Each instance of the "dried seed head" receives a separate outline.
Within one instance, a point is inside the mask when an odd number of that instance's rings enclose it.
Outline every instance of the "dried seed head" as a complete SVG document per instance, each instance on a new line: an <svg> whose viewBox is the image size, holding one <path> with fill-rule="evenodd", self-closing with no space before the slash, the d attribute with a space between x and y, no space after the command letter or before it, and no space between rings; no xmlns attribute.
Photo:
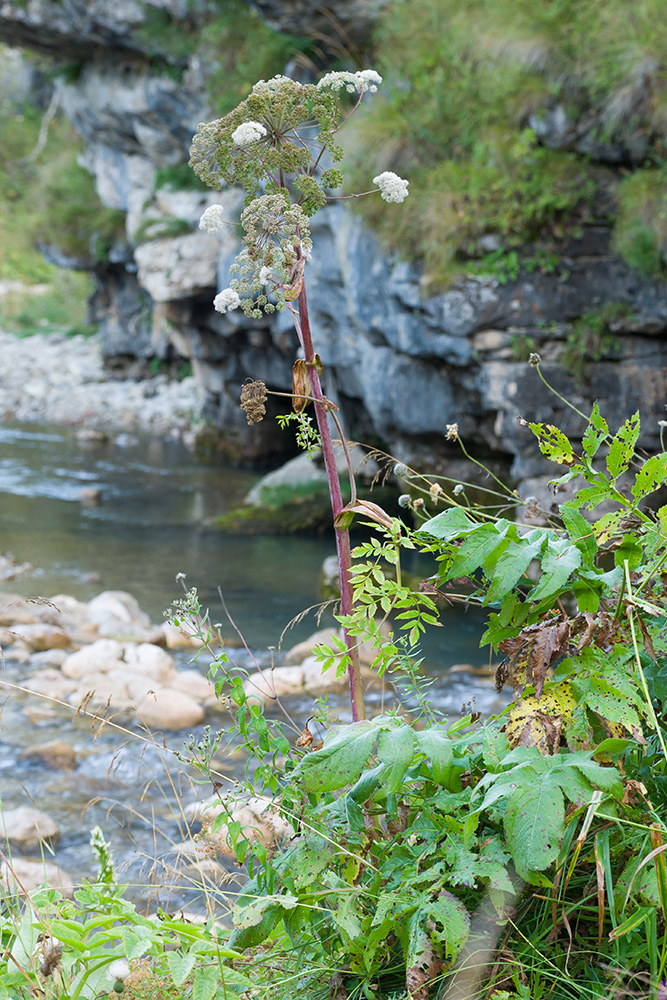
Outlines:
<svg viewBox="0 0 667 1000"><path fill-rule="evenodd" d="M249 380L242 386L241 395L241 407L246 413L247 421L249 425L260 421L264 418L266 411L265 403L268 395L265 383L259 380L255 381Z"/></svg>
<svg viewBox="0 0 667 1000"><path fill-rule="evenodd" d="M534 352L529 355L528 361L529 365L535 367L540 364L541 360L540 354Z"/></svg>
<svg viewBox="0 0 667 1000"><path fill-rule="evenodd" d="M458 423L452 424L447 424L445 438L450 441L458 441L459 432Z"/></svg>

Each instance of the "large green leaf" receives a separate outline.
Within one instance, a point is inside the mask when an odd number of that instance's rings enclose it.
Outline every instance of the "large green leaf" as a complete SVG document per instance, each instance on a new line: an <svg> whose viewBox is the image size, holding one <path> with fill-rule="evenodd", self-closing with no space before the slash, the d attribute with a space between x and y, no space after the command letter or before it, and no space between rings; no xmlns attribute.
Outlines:
<svg viewBox="0 0 667 1000"><path fill-rule="evenodd" d="M597 551L597 547L593 530L591 525L581 513L568 502L560 505L559 512L569 537L577 546L581 552L588 568L593 568Z"/></svg>
<svg viewBox="0 0 667 1000"><path fill-rule="evenodd" d="M184 953L173 951L166 952L166 959L173 982L176 987L180 987L188 977L194 967L196 956L191 953Z"/></svg>
<svg viewBox="0 0 667 1000"><path fill-rule="evenodd" d="M554 861L558 854L564 833L564 798L561 790L548 774L536 775L530 785L521 785L509 799L504 818L504 828L517 872L523 879L528 879L531 872L544 870Z"/></svg>
<svg viewBox="0 0 667 1000"><path fill-rule="evenodd" d="M413 728L405 724L401 724L397 727L381 732L378 742L377 756L383 768L380 774L380 779L385 795L395 794L401 786L405 772L414 759L415 735Z"/></svg>
<svg viewBox="0 0 667 1000"><path fill-rule="evenodd" d="M539 554L545 540L545 533L541 529L536 529L518 542L511 544L502 554L496 563L493 572L490 585L483 603L488 604L501 599L510 591L525 573L529 565Z"/></svg>
<svg viewBox="0 0 667 1000"><path fill-rule="evenodd" d="M352 783L359 778L380 734L381 730L379 726L369 721L362 721L346 726L333 727L329 732L323 748L305 756L293 773L292 778L301 782L303 788L308 792L318 792L331 791Z"/></svg>
<svg viewBox="0 0 667 1000"><path fill-rule="evenodd" d="M417 538L426 535L433 536L444 541L449 541L471 532L479 529L480 523L472 520L462 508L454 507L442 512L424 523L416 533Z"/></svg>
<svg viewBox="0 0 667 1000"><path fill-rule="evenodd" d="M546 552L541 557L542 574L537 584L529 594L528 599L532 601L541 600L558 592L567 582L574 571L581 565L582 553L569 539L552 537L548 541Z"/></svg>
<svg viewBox="0 0 667 1000"><path fill-rule="evenodd" d="M609 453L607 457L607 469L612 481L628 469L640 431L640 420L639 413L637 412L624 422L610 444Z"/></svg>
<svg viewBox="0 0 667 1000"><path fill-rule="evenodd" d="M473 532L469 533L465 541L460 547L447 574L448 578L467 576L484 564L498 546L504 541L511 522L501 520L494 524L483 523Z"/></svg>
<svg viewBox="0 0 667 1000"><path fill-rule="evenodd" d="M436 783L440 784L446 781L452 764L454 743L448 736L444 727L432 727L415 733L415 737L417 746L431 762L433 778Z"/></svg>

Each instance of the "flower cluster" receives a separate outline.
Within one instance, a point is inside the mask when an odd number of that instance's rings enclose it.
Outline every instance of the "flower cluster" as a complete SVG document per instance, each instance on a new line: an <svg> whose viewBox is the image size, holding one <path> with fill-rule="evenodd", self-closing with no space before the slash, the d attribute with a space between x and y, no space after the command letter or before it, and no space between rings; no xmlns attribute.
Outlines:
<svg viewBox="0 0 667 1000"><path fill-rule="evenodd" d="M303 139L303 129L317 128L316 159L320 150L326 150L334 161L342 158L342 149L333 141L338 122L336 94L321 92L313 85L300 83L283 76L256 84L251 94L226 116L208 124L199 125L191 146L190 165L203 182L212 187L219 187L222 180L243 186L249 197L254 197L266 181L268 190L282 188L284 175L311 173L313 145Z"/></svg>
<svg viewBox="0 0 667 1000"><path fill-rule="evenodd" d="M308 218L300 206L291 204L286 193L259 196L247 206L241 215L241 224L245 233L243 240L244 246L230 269L236 276L225 291L217 297L225 296L223 302L227 309L240 305L246 315L258 318L264 313L284 309L292 293L292 287L298 279L298 264L311 257L312 245L309 230ZM267 284L275 302L268 300ZM237 296L229 306L232 295Z"/></svg>
<svg viewBox="0 0 667 1000"><path fill-rule="evenodd" d="M210 233L213 233L220 229L224 223L223 214L224 216L224 210L221 204L214 204L206 209L201 216L199 224L200 229Z"/></svg>
<svg viewBox="0 0 667 1000"><path fill-rule="evenodd" d="M344 71L331 72L322 77L317 85L318 91L328 87L336 91L343 88L349 93L357 93L362 94L368 91L372 93L377 92L378 85L382 83L382 77L376 72L370 69L353 73Z"/></svg>
<svg viewBox="0 0 667 1000"><path fill-rule="evenodd" d="M237 309L242 304L238 293L231 288L225 288L215 298L213 302L214 308L218 312L223 313Z"/></svg>
<svg viewBox="0 0 667 1000"><path fill-rule="evenodd" d="M382 199L390 203L402 203L408 195L408 188L409 182L401 178L392 171L384 171L373 178L373 183L378 186Z"/></svg>
<svg viewBox="0 0 667 1000"><path fill-rule="evenodd" d="M267 130L260 122L251 121L243 123L236 128L231 137L234 144L238 146L244 146L257 141L267 135Z"/></svg>

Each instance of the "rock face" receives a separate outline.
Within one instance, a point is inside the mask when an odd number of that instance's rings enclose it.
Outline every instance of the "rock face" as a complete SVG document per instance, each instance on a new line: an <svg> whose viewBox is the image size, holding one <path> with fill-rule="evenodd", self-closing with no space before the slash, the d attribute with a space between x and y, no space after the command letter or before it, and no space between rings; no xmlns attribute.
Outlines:
<svg viewBox="0 0 667 1000"><path fill-rule="evenodd" d="M532 351L542 354L544 375L584 412L596 398L613 423L640 409L643 427L642 446L651 449L658 441L658 420L665 415L667 304L664 284L641 279L611 253L608 226L588 225L562 249L556 269L520 273L516 280L470 279L436 296L424 297L418 268L383 253L374 235L353 214L334 204L313 219L314 254L306 277L315 343L325 365L325 390L336 403L353 438L378 440L401 461L459 476L459 450L444 438L447 424L456 424L475 455L492 460L495 471L526 483L545 470L530 434L517 417L555 422L576 437L583 425L547 391L525 360ZM108 363L173 355L188 359L202 395L202 414L215 430L218 446L234 458L267 459L290 447L290 436L279 433L271 416L281 407L270 398L265 422L248 428L238 406L239 387L248 376L265 380L271 390L289 392L296 341L289 312L261 320L213 312L212 298L227 282L236 247L226 228L220 239L195 229L204 207L219 200L231 222L240 208L240 193L174 190L159 181L158 170L183 164L196 123L208 115L200 62L195 54L171 73L169 57L147 52L145 39L151 11L176 19L203 18L207 7L168 0L104 2L33 0L28 3L0 3L0 40L79 60L78 79L58 82L60 104L86 141L86 161L103 205L127 212L128 246L113 248L108 264L99 270L95 310ZM303 36L324 31L322 7L313 0L248 0L271 25ZM613 150L586 148L587 135L569 125L565 111L556 109L534 127L547 145L580 150L613 164ZM337 23L353 38L365 35L383 0L350 0L335 6ZM581 368L577 378L564 375L563 359Z"/></svg>

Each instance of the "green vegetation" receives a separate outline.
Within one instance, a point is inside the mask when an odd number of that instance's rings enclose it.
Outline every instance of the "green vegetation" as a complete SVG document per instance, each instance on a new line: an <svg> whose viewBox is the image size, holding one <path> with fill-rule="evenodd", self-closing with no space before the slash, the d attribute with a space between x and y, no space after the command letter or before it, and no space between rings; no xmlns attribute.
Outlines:
<svg viewBox="0 0 667 1000"><path fill-rule="evenodd" d="M431 284L442 285L482 255L479 238L489 233L500 238L505 252L541 239L556 249L559 237L576 231L590 214L592 194L601 182L609 183L611 175L576 154L543 147L526 124L531 114L541 118L557 105L563 107L572 123L588 117L594 140L629 144L631 137L646 136L645 163L621 185L617 247L630 263L651 274L659 273L665 237L664 174L653 166L665 152L654 137L664 133L667 85L661 71L667 48L662 0L641 0L631 5L593 0L555 0L546 4L525 0L426 0L418 5L391 4L376 35L377 67L385 78L376 99L355 122L354 150L359 159L350 190L366 190L375 170L390 168L410 178L410 200L401 214L382 214L373 199L355 203L392 244L408 255L423 257Z"/></svg>
<svg viewBox="0 0 667 1000"><path fill-rule="evenodd" d="M82 145L71 125L59 114L50 124L46 145L38 157L31 158L39 137L42 115L35 107L27 106L20 111L8 106L0 110L0 130L4 138L0 150L0 279L23 283L27 286L44 285L48 288L11 291L0 299L0 326L23 335L54 330L90 333L86 320L86 302L92 290L91 280L86 273L66 272L46 262L40 247L51 246L67 257L93 262L105 258L114 242L124 237L124 214L101 208L90 174L76 163Z"/></svg>
<svg viewBox="0 0 667 1000"><path fill-rule="evenodd" d="M289 720L248 700L241 671L215 651L210 627L193 591L174 608L174 620L207 641L218 691L230 700L235 731L253 761L247 785L255 793L271 794L298 832L276 854L227 821L239 862L247 863L251 878L236 901L228 947L245 955L243 968L260 996L285 997L325 998L333 990L343 997L430 999L458 982L457 959L467 968L466 1000L514 997L572 1000L640 995L655 998L667 972L667 880L665 871L667 612L665 506L653 512L645 504L667 481L667 452L641 458L635 451L641 425L634 414L613 435L597 406L582 421L582 442L572 442L553 425L530 424L543 454L563 469L558 484L581 476L585 484L553 515L494 483L481 505L471 505L464 491L448 495L447 481L407 471L412 491L422 494L411 506L422 523L416 533L397 520L374 529L373 537L354 551L354 613L337 617L356 637L376 648L375 670L391 680L410 705L349 724L334 724L324 704L318 719L328 730L322 747L312 749L306 729L297 742ZM433 708L420 669L419 641L428 625L438 623L437 596L489 609L484 643L505 655L496 673L497 687L512 686L513 700L503 712L480 723L469 713L452 723ZM427 592L410 590L402 576L401 558L416 547L431 554L437 564ZM342 640L316 650L324 669L348 667L348 652ZM527 506L546 526L519 525L506 519L508 505ZM208 775L209 737L192 747L192 762Z"/></svg>
<svg viewBox="0 0 667 1000"><path fill-rule="evenodd" d="M87 300L91 292L91 281L86 273L58 269L54 269L48 284L31 286L8 293L0 299L0 327L19 336L30 336L37 333L61 332L69 336L83 335L91 336L97 328L87 323Z"/></svg>
<svg viewBox="0 0 667 1000"><path fill-rule="evenodd" d="M618 214L614 234L614 247L630 265L652 277L664 277L667 269L667 167L663 166L659 169L638 171L621 181L618 191Z"/></svg>
<svg viewBox="0 0 667 1000"><path fill-rule="evenodd" d="M583 377L589 364L617 354L621 345L609 326L615 321L628 316L629 312L628 305L621 303L609 303L597 311L584 314L574 323L567 337L566 344L561 359L562 366L579 380Z"/></svg>
<svg viewBox="0 0 667 1000"><path fill-rule="evenodd" d="M215 0L209 6L209 20L202 28L195 27L195 21L186 13L183 18L174 17L165 10L146 4L144 8L144 23L134 36L154 58L156 69L160 58L165 62L165 71L169 67L184 70L189 56L196 52L201 56L207 69L207 88L212 107L216 114L224 115L238 104L258 79L271 77L283 71L288 61L297 54L308 52L313 44L306 39L293 37L272 30L263 22L258 13L241 0Z"/></svg>

